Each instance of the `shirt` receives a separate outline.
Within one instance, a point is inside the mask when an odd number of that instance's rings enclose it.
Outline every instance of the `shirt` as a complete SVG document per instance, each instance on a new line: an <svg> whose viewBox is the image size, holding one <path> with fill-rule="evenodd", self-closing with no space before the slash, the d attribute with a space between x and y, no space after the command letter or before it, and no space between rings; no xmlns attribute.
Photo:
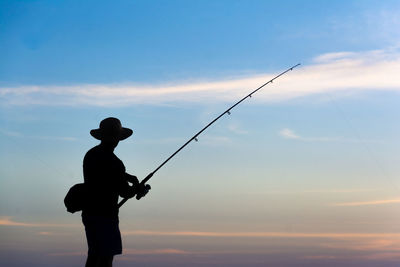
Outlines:
<svg viewBox="0 0 400 267"><path fill-rule="evenodd" d="M83 161L83 166L84 182L87 186L88 196L86 205L83 210L82 215L95 215L112 218L118 218L118 200L119 196L126 197L134 190L129 185L126 179L125 168L123 163L112 151L100 145L98 145L89 150L86 154Z"/></svg>

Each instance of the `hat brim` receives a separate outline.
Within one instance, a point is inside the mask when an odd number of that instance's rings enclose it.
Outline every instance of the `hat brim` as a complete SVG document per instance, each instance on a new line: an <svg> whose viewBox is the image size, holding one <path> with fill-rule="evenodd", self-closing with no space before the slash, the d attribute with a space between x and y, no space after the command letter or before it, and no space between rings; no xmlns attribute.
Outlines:
<svg viewBox="0 0 400 267"><path fill-rule="evenodd" d="M121 141L122 140L126 139L132 135L133 133L133 131L131 129L122 127L118 134L116 136L115 134L113 135L106 134L100 129L94 129L90 131L90 134L95 138L99 140L115 139L115 138Z"/></svg>

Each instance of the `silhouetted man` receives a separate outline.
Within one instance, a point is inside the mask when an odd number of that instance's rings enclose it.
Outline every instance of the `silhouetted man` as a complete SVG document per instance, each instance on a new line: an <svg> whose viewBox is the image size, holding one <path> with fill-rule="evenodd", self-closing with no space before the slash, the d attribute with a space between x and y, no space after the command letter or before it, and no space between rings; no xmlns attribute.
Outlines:
<svg viewBox="0 0 400 267"><path fill-rule="evenodd" d="M84 183L86 184L88 192L88 200L82 212L82 219L85 229L88 246L88 255L86 267L111 267L114 255L121 254L122 250L121 234L119 230L118 207L118 200L119 196L126 198L132 197L136 194L143 195L147 193L144 187L140 186L138 179L134 176L126 173L124 164L113 152L120 141L129 137L133 132L132 130L121 126L121 122L115 118L107 118L100 122L100 128L91 130L90 134L95 138L102 142L88 151L85 156L83 163Z"/></svg>

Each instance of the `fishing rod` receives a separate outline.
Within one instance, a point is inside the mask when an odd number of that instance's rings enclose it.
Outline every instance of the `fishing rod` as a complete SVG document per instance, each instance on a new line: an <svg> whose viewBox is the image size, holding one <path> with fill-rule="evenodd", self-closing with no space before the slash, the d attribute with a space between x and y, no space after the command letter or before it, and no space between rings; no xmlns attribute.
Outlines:
<svg viewBox="0 0 400 267"><path fill-rule="evenodd" d="M171 159L177 154L193 140L198 141L197 137L213 124L219 119L226 114L230 115L231 113L230 111L246 99L252 97L252 95L261 89L268 84L273 82L276 79L297 67L301 64L299 63L298 63L279 74L250 93L237 102L231 106L208 124L198 132L185 143L177 150L172 154L152 172L147 175L140 183L141 186L145 186L145 185L150 178L161 168ZM119 208L130 198L125 198L118 204L118 208ZM141 198L137 196L137 200ZM150 189L149 186L148 189Z"/></svg>

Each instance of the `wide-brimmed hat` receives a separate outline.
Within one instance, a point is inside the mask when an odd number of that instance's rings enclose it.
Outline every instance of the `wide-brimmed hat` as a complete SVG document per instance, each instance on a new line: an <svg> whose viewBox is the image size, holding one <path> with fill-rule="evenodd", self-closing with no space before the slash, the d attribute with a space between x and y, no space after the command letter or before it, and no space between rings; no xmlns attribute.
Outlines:
<svg viewBox="0 0 400 267"><path fill-rule="evenodd" d="M120 120L116 118L110 117L105 119L100 122L99 129L94 129L90 131L90 134L95 138L99 140L123 140L127 138L132 135L133 131L131 129L122 127Z"/></svg>

